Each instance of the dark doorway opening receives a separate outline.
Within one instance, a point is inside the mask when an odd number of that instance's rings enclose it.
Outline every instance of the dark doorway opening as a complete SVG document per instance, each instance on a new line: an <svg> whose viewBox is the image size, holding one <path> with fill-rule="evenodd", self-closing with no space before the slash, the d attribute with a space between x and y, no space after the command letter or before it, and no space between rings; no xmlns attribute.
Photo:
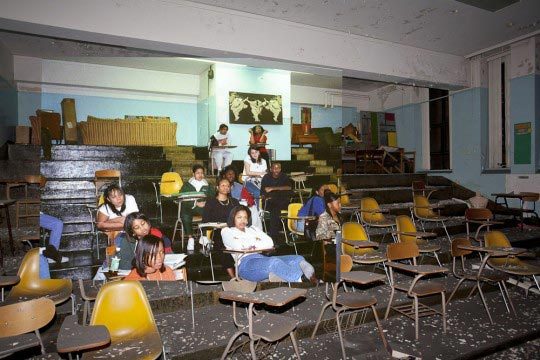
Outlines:
<svg viewBox="0 0 540 360"><path fill-rule="evenodd" d="M441 170L450 169L450 149L449 126L449 105L448 90L434 89L429 89L429 115L430 137L430 164L432 170Z"/></svg>

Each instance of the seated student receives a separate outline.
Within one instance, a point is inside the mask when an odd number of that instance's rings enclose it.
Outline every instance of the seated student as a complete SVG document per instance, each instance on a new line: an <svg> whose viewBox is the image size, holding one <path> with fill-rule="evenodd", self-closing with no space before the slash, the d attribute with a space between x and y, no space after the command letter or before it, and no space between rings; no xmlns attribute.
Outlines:
<svg viewBox="0 0 540 360"><path fill-rule="evenodd" d="M316 240L327 240L335 238L335 233L340 229L341 223L341 205L339 196L327 190L324 195L325 207L325 212L320 215L318 221L318 225L316 231Z"/></svg>
<svg viewBox="0 0 540 360"><path fill-rule="evenodd" d="M218 222L223 223L227 222L230 211L234 208L239 205L238 200L230 196L230 190L231 188L229 180L223 178L218 180L217 187L217 197L207 199L203 212L202 219L203 223L210 222ZM235 278L234 269L234 261L230 255L231 254L222 253L220 257L221 259L221 264L231 278ZM214 249L221 250L225 249L221 235L221 229L214 229L212 236L214 247Z"/></svg>
<svg viewBox="0 0 540 360"><path fill-rule="evenodd" d="M205 200L182 203L181 214L181 220L184 228L184 232L188 235L188 240L187 251L194 251L193 224L192 226L193 216L197 215L202 216L204 205L205 207ZM199 164L195 164L192 168L193 175L182 187L180 193L193 192L204 192L207 197L211 198L215 196L215 192L204 177L204 167Z"/></svg>
<svg viewBox="0 0 540 360"><path fill-rule="evenodd" d="M327 184L320 184L318 188L315 189L313 196L308 199L298 212L298 216L320 216L325 210L324 194L327 189ZM299 220L296 224L297 230L300 232L304 232L305 220Z"/></svg>
<svg viewBox="0 0 540 360"><path fill-rule="evenodd" d="M164 264L164 260L165 254L163 246L163 241L158 237L151 235L145 235L137 245L133 263L133 268L129 274L123 280L150 280L173 281L177 279L172 269Z"/></svg>
<svg viewBox="0 0 540 360"><path fill-rule="evenodd" d="M313 266L306 261L302 256L296 255L272 256L267 256L257 253L251 253L245 255L237 254L233 254L234 259L238 264L238 275L243 279L259 282L268 279L272 281L297 282L302 281L302 274L313 283L318 283ZM273 241L269 236L259 229L251 226L250 210L245 206L241 205L232 209L227 223L229 227L223 229L221 233L224 245L227 249L234 250L261 249L273 248Z"/></svg>
<svg viewBox="0 0 540 360"><path fill-rule="evenodd" d="M255 202L257 206L259 201L260 195L261 181L262 177L266 174L268 169L267 164L265 160L261 158L260 153L255 146L251 146L248 150L248 154L244 160L244 164L243 179L245 185L248 191L252 194L255 199Z"/></svg>
<svg viewBox="0 0 540 360"><path fill-rule="evenodd" d="M139 211L137 204L133 196L124 193L123 189L116 184L111 184L105 189L103 194L104 202L98 209L96 225L99 230L106 231L122 231L124 227L125 217L130 213Z"/></svg>
<svg viewBox="0 0 540 360"><path fill-rule="evenodd" d="M270 162L268 151L264 145L261 146L257 144L265 144L268 142L267 135L268 131L267 131L260 125L256 125L249 129L250 136L249 143L251 145L257 145L257 149L259 150L261 156L267 163L268 166Z"/></svg>
<svg viewBox="0 0 540 360"><path fill-rule="evenodd" d="M232 163L233 155L229 150L225 148L220 149L218 146L230 145L230 136L228 133L228 126L224 124L221 124L218 130L215 134L211 136L210 142L210 146L212 151L212 157L215 168L219 171L223 168L230 165Z"/></svg>
<svg viewBox="0 0 540 360"><path fill-rule="evenodd" d="M130 270L137 243L145 236L150 234L163 240L165 253L172 253L172 244L170 239L161 232L158 228L152 227L151 223L147 217L141 212L137 212L127 215L124 226L124 232L117 236L115 240L116 249L120 248L120 251L116 253L116 256L120 258L120 262L119 269L124 270Z"/></svg>
<svg viewBox="0 0 540 360"><path fill-rule="evenodd" d="M223 178L228 179L231 185L230 194L231 196L239 201L241 200L243 185L238 182L237 181L238 174L234 167L232 165L228 165L230 166L225 167L221 173L219 175L219 179Z"/></svg>
<svg viewBox="0 0 540 360"><path fill-rule="evenodd" d="M277 241L281 224L281 218L280 220L281 210L287 209L292 193L291 181L288 176L281 171L281 164L277 162L274 162L271 167L271 171L262 178L261 185L261 194L264 196L266 205L265 210L269 211L270 215L269 234L273 239Z"/></svg>
<svg viewBox="0 0 540 360"><path fill-rule="evenodd" d="M231 184L231 190L230 194L232 197L245 204L250 208L251 212L253 226L255 226L262 230L262 224L257 206L255 205L255 201L253 197L245 187L241 184L236 181L238 175L236 171L233 166L227 166L220 174L220 178L224 178L228 180Z"/></svg>

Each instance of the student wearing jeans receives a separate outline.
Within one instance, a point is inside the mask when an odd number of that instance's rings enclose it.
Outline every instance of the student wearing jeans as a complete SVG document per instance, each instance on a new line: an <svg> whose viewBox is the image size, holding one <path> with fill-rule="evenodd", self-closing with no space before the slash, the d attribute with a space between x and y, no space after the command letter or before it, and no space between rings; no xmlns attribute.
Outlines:
<svg viewBox="0 0 540 360"><path fill-rule="evenodd" d="M303 275L313 283L318 283L313 266L306 261L302 256L296 255L274 256L267 256L257 253L245 254L233 254L234 259L238 264L238 274L241 278L252 281L262 281L268 279L271 281L300 282ZM221 231L223 242L226 248L232 250L267 249L273 247L273 242L271 238L261 230L251 226L250 211L246 206L241 205L232 209L227 223L229 227L225 228Z"/></svg>

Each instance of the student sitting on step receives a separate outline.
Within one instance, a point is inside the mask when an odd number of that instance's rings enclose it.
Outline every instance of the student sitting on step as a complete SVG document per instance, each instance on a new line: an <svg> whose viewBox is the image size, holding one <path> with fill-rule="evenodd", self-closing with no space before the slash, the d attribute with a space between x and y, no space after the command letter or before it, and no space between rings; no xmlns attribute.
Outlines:
<svg viewBox="0 0 540 360"><path fill-rule="evenodd" d="M176 280L175 274L169 266L164 265L165 251L164 252L163 240L153 235L146 235L138 243L135 252L133 264L133 268L129 274L123 280L147 280L170 281Z"/></svg>
<svg viewBox="0 0 540 360"><path fill-rule="evenodd" d="M234 259L238 264L238 276L243 279L256 282L265 280L289 282L301 282L303 275L313 283L318 283L313 266L306 261L303 256L297 255L269 256L258 253L249 253L247 254L233 254ZM272 248L274 244L271 238L261 230L255 227L251 226L251 211L245 206L241 205L232 209L228 221L228 227L221 231L223 242L226 248L230 250L259 250Z"/></svg>
<svg viewBox="0 0 540 360"><path fill-rule="evenodd" d="M192 201L182 203L181 212L181 219L184 230L188 237L187 251L194 251L193 224L193 217L197 215L202 216L205 204L205 200L199 200L194 202ZM215 196L215 191L213 186L210 186L205 178L205 174L204 167L199 164L195 164L192 168L193 175L182 187L180 193L197 192L201 192L205 193L206 197L210 198Z"/></svg>
<svg viewBox="0 0 540 360"><path fill-rule="evenodd" d="M261 156L267 163L268 166L270 162L268 151L265 146L268 141L267 136L268 131L264 129L261 125L256 125L249 129L250 136L249 143L251 145L255 145L259 151Z"/></svg>
<svg viewBox="0 0 540 360"><path fill-rule="evenodd" d="M104 203L98 208L96 225L98 229L108 233L109 243L111 243L118 233L124 229L124 223L127 215L131 213L140 211L134 197L131 195L125 194L122 188L117 184L113 183L107 187L104 191L103 197Z"/></svg>

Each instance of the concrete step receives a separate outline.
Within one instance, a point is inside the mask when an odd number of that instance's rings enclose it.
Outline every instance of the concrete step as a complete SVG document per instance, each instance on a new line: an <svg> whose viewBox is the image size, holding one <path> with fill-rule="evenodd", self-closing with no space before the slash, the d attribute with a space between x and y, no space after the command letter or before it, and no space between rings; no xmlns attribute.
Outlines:
<svg viewBox="0 0 540 360"><path fill-rule="evenodd" d="M164 152L167 154L190 153L193 153L194 149L194 147L192 146L175 146L173 147L163 147Z"/></svg>
<svg viewBox="0 0 540 360"><path fill-rule="evenodd" d="M386 186L384 187L360 188L348 189L347 191L351 193L351 198L359 199L363 197L372 197L376 199L379 204L383 204L407 202L412 202L412 192L411 187L391 186ZM434 201L440 199L451 199L453 196L451 187L446 186L432 187L438 190L432 195L431 200Z"/></svg>
<svg viewBox="0 0 540 360"><path fill-rule="evenodd" d="M298 154L294 155L295 160L302 161L310 161L314 160L314 155L312 154Z"/></svg>
<svg viewBox="0 0 540 360"><path fill-rule="evenodd" d="M116 169L121 171L123 177L131 175L160 176L164 172L169 171L171 165L170 161L163 159L137 159L129 160L126 159L122 160L95 160L73 161L41 161L41 174L50 179L90 179L94 178L96 170L109 169Z"/></svg>
<svg viewBox="0 0 540 360"><path fill-rule="evenodd" d="M311 160L310 162L310 166L314 167L321 166L327 166L327 161L325 160Z"/></svg>
<svg viewBox="0 0 540 360"><path fill-rule="evenodd" d="M426 174L361 174L357 175L342 175L342 182L348 185L349 188L363 188L387 186L389 187L394 186L411 187L413 181L420 180L426 182Z"/></svg>
<svg viewBox="0 0 540 360"><path fill-rule="evenodd" d="M39 161L41 154L41 147L36 145L9 144L7 144L7 160L19 162L20 161Z"/></svg>
<svg viewBox="0 0 540 360"><path fill-rule="evenodd" d="M311 149L307 148L294 147L292 148L291 149L291 154L294 155L302 155L309 154L310 150Z"/></svg>
<svg viewBox="0 0 540 360"><path fill-rule="evenodd" d="M53 145L52 147L51 160L93 160L102 159L106 160L117 159L138 159L142 158L153 159L162 159L164 156L162 147L153 147L133 146L129 147L111 146L68 145Z"/></svg>
<svg viewBox="0 0 540 360"><path fill-rule="evenodd" d="M329 175L334 174L334 168L331 166L316 166L314 169L314 173L317 174L324 174Z"/></svg>

